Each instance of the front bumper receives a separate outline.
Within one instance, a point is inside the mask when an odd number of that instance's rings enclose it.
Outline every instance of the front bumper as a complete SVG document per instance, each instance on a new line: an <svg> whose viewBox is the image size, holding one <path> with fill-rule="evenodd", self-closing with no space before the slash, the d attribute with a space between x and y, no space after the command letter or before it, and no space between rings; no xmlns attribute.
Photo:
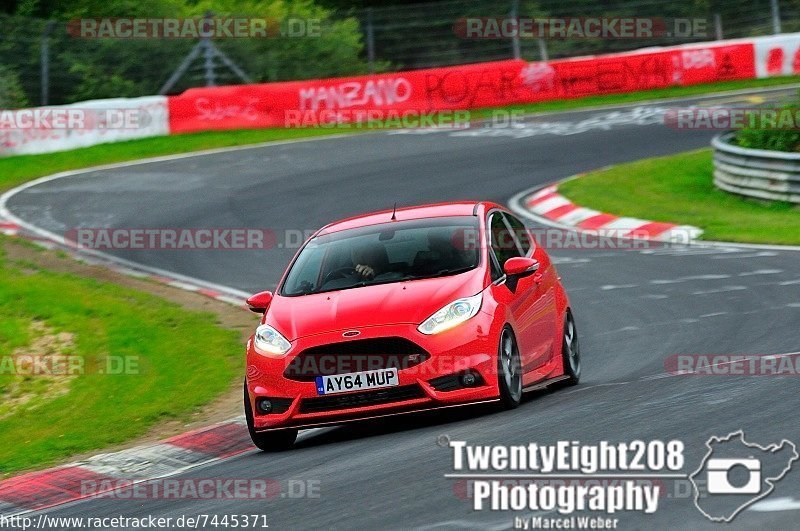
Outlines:
<svg viewBox="0 0 800 531"><path fill-rule="evenodd" d="M416 365L398 369L398 386L318 396L315 382L288 378L284 373L298 355L310 348L345 342L342 330L300 338L292 342L292 347L285 358L273 358L261 355L252 347L252 338L247 347L247 385L255 429L259 431L282 428L308 428L370 418L493 400L498 399L496 352L500 326L495 325L490 315L480 311L475 317L457 327L432 336L425 335L419 332L416 324L401 324L359 328L358 340L392 337L405 339L414 343L426 351L429 357ZM274 399L279 406L268 414L260 414L255 404L260 397ZM465 371L477 376L477 385L465 388L457 383ZM341 373L352 371L344 369L334 372Z"/></svg>

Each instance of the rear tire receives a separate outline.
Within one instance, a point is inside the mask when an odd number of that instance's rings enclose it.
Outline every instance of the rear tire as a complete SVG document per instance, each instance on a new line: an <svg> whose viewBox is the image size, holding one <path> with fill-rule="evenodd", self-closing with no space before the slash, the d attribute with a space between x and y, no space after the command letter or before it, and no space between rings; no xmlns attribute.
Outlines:
<svg viewBox="0 0 800 531"><path fill-rule="evenodd" d="M247 389L247 385L245 380L244 389L244 408L249 434L254 445L261 450L267 452L274 452L287 450L292 447L296 439L298 433L298 429L283 429L260 433L255 431L254 426L253 414Z"/></svg>
<svg viewBox="0 0 800 531"><path fill-rule="evenodd" d="M562 343L562 356L564 373L568 378L564 381L565 385L578 385L581 373L581 358L579 342L574 320L570 311L568 309L565 316L564 329Z"/></svg>
<svg viewBox="0 0 800 531"><path fill-rule="evenodd" d="M512 329L508 325L503 328L500 336L500 340L498 348L498 383L500 394L500 400L503 408L508 410L516 408L520 405L522 397L522 375L521 364L518 346Z"/></svg>

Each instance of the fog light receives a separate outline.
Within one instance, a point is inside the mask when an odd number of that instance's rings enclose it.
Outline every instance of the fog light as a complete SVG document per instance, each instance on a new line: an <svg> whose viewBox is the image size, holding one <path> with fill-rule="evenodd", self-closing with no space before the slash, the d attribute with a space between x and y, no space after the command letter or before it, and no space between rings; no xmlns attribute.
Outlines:
<svg viewBox="0 0 800 531"><path fill-rule="evenodd" d="M265 398L261 398L256 401L256 407L257 411L261 414L267 414L271 413L273 408L272 404L270 400Z"/></svg>
<svg viewBox="0 0 800 531"><path fill-rule="evenodd" d="M463 374L461 377L461 382L464 387L471 387L475 385L477 380L474 374L468 372L468 373Z"/></svg>

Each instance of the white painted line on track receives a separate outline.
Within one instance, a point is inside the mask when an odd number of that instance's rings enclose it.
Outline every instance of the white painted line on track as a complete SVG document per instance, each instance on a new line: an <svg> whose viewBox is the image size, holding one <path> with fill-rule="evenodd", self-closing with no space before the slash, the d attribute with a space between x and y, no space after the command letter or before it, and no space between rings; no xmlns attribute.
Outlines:
<svg viewBox="0 0 800 531"><path fill-rule="evenodd" d="M705 295L723 293L746 290L749 289L745 286L735 285L713 289L705 290L701 290L695 291L690 294L694 295Z"/></svg>
<svg viewBox="0 0 800 531"><path fill-rule="evenodd" d="M738 276L743 277L747 276L766 275L779 274L785 271L778 269L763 269L759 270L752 271L739 273Z"/></svg>
<svg viewBox="0 0 800 531"><path fill-rule="evenodd" d="M780 497L766 500L758 502L749 507L748 510L758 512L769 512L793 510L800 510L800 500L796 500L791 497Z"/></svg>
<svg viewBox="0 0 800 531"><path fill-rule="evenodd" d="M604 285L600 287L600 290L605 291L615 290L620 289L625 289L639 287L639 285L637 284L624 284L622 285Z"/></svg>

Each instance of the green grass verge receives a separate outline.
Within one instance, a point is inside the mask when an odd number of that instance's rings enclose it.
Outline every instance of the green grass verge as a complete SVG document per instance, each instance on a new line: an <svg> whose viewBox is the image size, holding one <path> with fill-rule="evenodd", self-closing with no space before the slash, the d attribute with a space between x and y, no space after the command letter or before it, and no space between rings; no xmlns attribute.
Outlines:
<svg viewBox="0 0 800 531"><path fill-rule="evenodd" d="M368 128L360 127L342 127L216 131L151 138L95 146L63 152L38 155L25 155L0 158L0 191L6 190L32 179L62 171L151 157L209 149L344 133L365 132ZM528 113L573 110L589 107L698 95L722 91L775 86L800 82L800 75L753 80L733 81L681 87L671 87L663 89L509 106L502 109ZM471 114L477 118L492 116L493 107L475 111Z"/></svg>
<svg viewBox="0 0 800 531"><path fill-rule="evenodd" d="M559 192L577 204L613 214L696 226L705 230L701 239L749 243L800 245L800 209L787 203L770 203L747 199L724 192L714 187L712 180L712 156L710 148L686 153L622 164L568 181L559 186Z"/></svg>
<svg viewBox="0 0 800 531"><path fill-rule="evenodd" d="M4 255L5 239L0 236L0 477L13 472L48 465L73 455L117 444L144 434L152 426L164 419L179 419L228 390L240 371L242 349L237 331L219 328L213 315L188 311L163 299L115 285L39 268L32 263L12 261ZM21 374L14 372L30 372L19 356L27 354L41 356L66 356L77 369L73 375Z"/></svg>

